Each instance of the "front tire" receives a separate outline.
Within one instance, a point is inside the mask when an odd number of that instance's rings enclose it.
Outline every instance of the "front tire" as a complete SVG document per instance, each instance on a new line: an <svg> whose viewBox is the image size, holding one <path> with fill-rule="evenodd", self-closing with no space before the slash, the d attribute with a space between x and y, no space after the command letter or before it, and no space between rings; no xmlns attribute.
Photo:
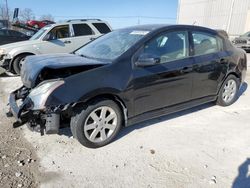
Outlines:
<svg viewBox="0 0 250 188"><path fill-rule="evenodd" d="M230 74L224 82L220 90L217 100L217 104L221 106L228 106L232 104L237 100L239 88L240 87L240 83L239 79L235 76Z"/></svg>
<svg viewBox="0 0 250 188"><path fill-rule="evenodd" d="M24 60L28 55L20 55L14 59L13 64L13 69L15 74L20 75L20 74L22 63Z"/></svg>
<svg viewBox="0 0 250 188"><path fill-rule="evenodd" d="M96 100L92 102L84 109L78 109L75 116L72 117L70 125L73 136L75 138L83 145L90 148L96 148L104 146L110 143L116 137L120 130L122 126L122 117L120 108L114 101L107 99L100 100Z"/></svg>

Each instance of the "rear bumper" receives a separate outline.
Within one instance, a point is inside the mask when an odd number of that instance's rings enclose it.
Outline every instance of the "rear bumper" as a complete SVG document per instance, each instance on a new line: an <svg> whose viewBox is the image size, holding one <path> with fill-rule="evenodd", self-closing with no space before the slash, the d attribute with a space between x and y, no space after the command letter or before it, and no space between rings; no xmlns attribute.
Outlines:
<svg viewBox="0 0 250 188"><path fill-rule="evenodd" d="M245 69L244 69L241 74L241 83L244 83L246 78L246 74L247 70Z"/></svg>

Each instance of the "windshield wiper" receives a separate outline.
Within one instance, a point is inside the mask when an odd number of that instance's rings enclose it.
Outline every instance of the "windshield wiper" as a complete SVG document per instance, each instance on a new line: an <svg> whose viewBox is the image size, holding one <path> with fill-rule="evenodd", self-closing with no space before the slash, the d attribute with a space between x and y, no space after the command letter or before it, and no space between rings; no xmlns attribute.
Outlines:
<svg viewBox="0 0 250 188"><path fill-rule="evenodd" d="M84 55L83 54L79 54L80 56L85 58L92 59L96 59L96 58Z"/></svg>
<svg viewBox="0 0 250 188"><path fill-rule="evenodd" d="M72 53L72 54L80 56L86 58L90 58L88 56L81 54L73 52Z"/></svg>
<svg viewBox="0 0 250 188"><path fill-rule="evenodd" d="M90 58L88 56L81 54L80 55L81 57Z"/></svg>

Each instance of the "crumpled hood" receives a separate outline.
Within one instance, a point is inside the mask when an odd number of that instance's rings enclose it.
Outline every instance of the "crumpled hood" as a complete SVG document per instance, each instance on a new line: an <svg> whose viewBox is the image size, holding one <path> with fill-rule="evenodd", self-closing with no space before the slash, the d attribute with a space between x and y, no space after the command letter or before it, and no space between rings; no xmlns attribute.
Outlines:
<svg viewBox="0 0 250 188"><path fill-rule="evenodd" d="M76 67L80 66L80 67L92 65L103 65L108 64L110 63L106 61L102 61L86 58L77 55L71 54L51 54L49 55L42 55L28 56L24 62L22 66L21 73L21 78L23 83L26 87L31 88L35 87L36 82L37 78L43 69L47 68L52 69L60 69L70 67Z"/></svg>

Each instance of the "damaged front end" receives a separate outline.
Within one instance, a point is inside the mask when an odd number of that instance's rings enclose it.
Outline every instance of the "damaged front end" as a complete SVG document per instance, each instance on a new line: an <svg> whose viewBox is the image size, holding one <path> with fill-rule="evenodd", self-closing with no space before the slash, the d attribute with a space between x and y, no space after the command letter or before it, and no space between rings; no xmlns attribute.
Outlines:
<svg viewBox="0 0 250 188"><path fill-rule="evenodd" d="M10 110L7 114L7 116L14 116L17 121L13 125L14 128L18 127L27 123L29 128L33 130L41 132L42 136L44 133L49 134L57 134L59 130L60 126L60 122L62 114L65 114L66 118L70 107L70 105L46 106L45 104L49 95L57 88L64 84L64 80L60 80L56 79L58 80L46 81L42 83L33 89L30 89L24 86L23 86L10 94L9 101Z"/></svg>

